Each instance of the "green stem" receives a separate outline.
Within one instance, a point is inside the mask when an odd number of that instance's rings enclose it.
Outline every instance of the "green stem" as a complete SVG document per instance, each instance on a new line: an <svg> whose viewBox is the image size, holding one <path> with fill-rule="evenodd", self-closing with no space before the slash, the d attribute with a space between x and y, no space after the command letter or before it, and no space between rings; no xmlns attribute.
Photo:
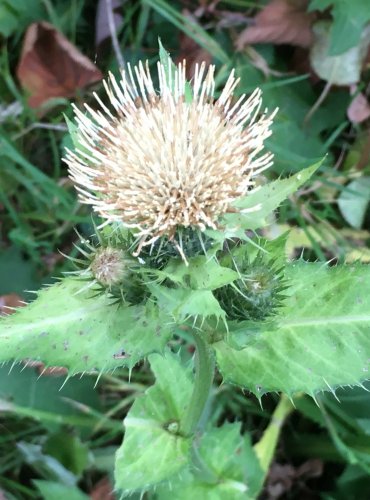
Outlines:
<svg viewBox="0 0 370 500"><path fill-rule="evenodd" d="M192 331L195 342L196 349L195 358L195 368L194 387L190 402L181 424L181 431L186 436L191 436L195 431L201 418L211 390L214 376L214 357L213 352L209 345L205 340L202 334L194 331Z"/></svg>
<svg viewBox="0 0 370 500"><path fill-rule="evenodd" d="M254 449L260 463L262 469L265 475L266 476L275 453L275 451L283 424L287 417L294 409L294 408L290 400L283 394L277 406L274 411L270 422L259 442L255 444Z"/></svg>

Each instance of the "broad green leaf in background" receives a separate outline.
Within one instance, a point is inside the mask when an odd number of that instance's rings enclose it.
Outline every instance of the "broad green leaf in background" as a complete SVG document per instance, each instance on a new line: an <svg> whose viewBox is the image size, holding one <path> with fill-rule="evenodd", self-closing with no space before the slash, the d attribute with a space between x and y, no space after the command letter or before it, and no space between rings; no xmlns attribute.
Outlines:
<svg viewBox="0 0 370 500"><path fill-rule="evenodd" d="M169 352L164 356L155 354L150 356L150 364L156 379L155 384L147 390L143 397L137 398L124 421L125 431L124 442L117 452L115 472L116 487L122 489L124 493L129 494L136 490L144 490L169 478L182 469L188 463L191 440L176 434L180 426L180 420L190 400L192 386L189 376L189 371L184 368L179 358Z"/></svg>
<svg viewBox="0 0 370 500"><path fill-rule="evenodd" d="M94 422L91 415L83 414L75 407L66 401L77 401L86 408L91 408L99 413L100 408L98 395L94 387L96 377L70 378L67 383L63 385L65 376L40 376L34 368L26 368L20 365L13 367L9 364L0 368L0 406L2 411L12 411L23 416L37 419L42 422L43 426L50 430L58 429L62 422L77 426L91 427Z"/></svg>
<svg viewBox="0 0 370 500"><path fill-rule="evenodd" d="M333 491L328 494L328 498L338 500L347 500L350 498L355 498L359 500L366 500L366 492L370 491L370 475L359 467L355 465L348 464L336 482L336 486L335 491Z"/></svg>
<svg viewBox="0 0 370 500"><path fill-rule="evenodd" d="M12 293L16 293L23 296L32 297L32 294L26 291L40 287L40 283L37 277L35 269L32 263L24 258L20 250L16 246L12 246L4 251L0 252L0 295Z"/></svg>
<svg viewBox="0 0 370 500"><path fill-rule="evenodd" d="M354 228L359 229L362 227L370 199L370 177L363 177L354 180L347 185L346 189L342 190L338 198L338 205L341 213L345 220Z"/></svg>
<svg viewBox="0 0 370 500"><path fill-rule="evenodd" d="M3 36L8 37L17 31L21 33L25 27L33 21L38 20L46 16L46 10L43 4L40 0L28 0L25 2L22 0L2 0L0 6L0 32Z"/></svg>
<svg viewBox="0 0 370 500"><path fill-rule="evenodd" d="M91 497L83 493L81 490L76 487L66 486L66 485L51 481L35 480L34 482L40 492L42 496L43 500L55 500L59 499L78 500L89 500Z"/></svg>
<svg viewBox="0 0 370 500"><path fill-rule="evenodd" d="M78 477L65 467L55 458L43 452L41 445L21 441L16 444L18 450L22 456L23 460L35 470L43 477L47 477L69 487L72 487L77 484Z"/></svg>
<svg viewBox="0 0 370 500"><path fill-rule="evenodd" d="M242 340L240 350L233 348L225 340L215 344L218 364L225 380L247 388L259 396L268 391L281 391L289 395L299 392L304 392L314 396L317 391L332 390L341 385L357 385L369 378L370 356L370 311L367 305L367 298L370 294L370 266L361 265L330 267L317 263L305 263L301 261L287 266L286 273L288 288L285 292L289 295L273 320L257 325L245 326L244 331L237 334L242 339L248 339L248 344L244 348Z"/></svg>
<svg viewBox="0 0 370 500"><path fill-rule="evenodd" d="M339 388L336 393L337 400L330 394L321 394L318 399L319 406L310 398L297 398L295 402L297 408L303 415L319 425L322 429L326 427L332 442L335 448L331 451L332 457L337 452L338 457L334 460L355 464L368 474L370 473L370 440L369 427L370 421L369 414L370 404L368 390L369 384L365 383L363 388ZM304 453L308 453L306 447L312 451L316 448L317 457L321 459L320 452L325 453L330 446L322 446L323 431L320 435L317 431L312 434L306 434L300 445L296 443ZM329 459L328 455L322 458Z"/></svg>
<svg viewBox="0 0 370 500"><path fill-rule="evenodd" d="M207 430L202 436L197 451L197 458L194 467L186 471L170 482L170 486L165 484L159 487L155 498L159 500L186 500L190 499L215 500L247 500L256 497L262 485L259 479L264 477L256 456L250 443L249 436L240 436L240 424L234 423L226 423L221 427Z"/></svg>
<svg viewBox="0 0 370 500"><path fill-rule="evenodd" d="M68 432L68 430L64 429L56 433L49 435L43 447L44 453L57 459L65 468L69 470L78 477L80 477L84 471L90 464L92 458L87 443L83 443L79 437L72 432Z"/></svg>
<svg viewBox="0 0 370 500"><path fill-rule="evenodd" d="M49 366L63 366L68 368L71 374L93 370L104 371L120 366L132 366L149 353L162 351L171 335L171 328L168 323L169 318L163 315L154 304L131 306L115 304L105 295L95 296L94 291L79 292L85 283L74 278L66 278L58 283L40 291L36 300L24 308L20 308L16 313L0 320L0 361L18 361L25 358L37 359Z"/></svg>
<svg viewBox="0 0 370 500"><path fill-rule="evenodd" d="M309 7L309 11L318 10L323 11L332 6L331 12L333 19L333 28L330 35L329 50L329 56L339 55L356 46L360 43L361 35L366 24L370 19L369 1L365 0L311 0Z"/></svg>
<svg viewBox="0 0 370 500"><path fill-rule="evenodd" d="M286 179L280 179L266 184L242 198L237 200L234 205L241 213L238 212L224 215L221 221L227 228L224 236L231 236L237 233L241 238L245 230L252 230L257 229L266 225L266 218L291 194L297 191L297 189L307 181L319 167L323 161L320 161L314 165L305 169ZM207 231L211 234L214 232Z"/></svg>
<svg viewBox="0 0 370 500"><path fill-rule="evenodd" d="M313 26L313 30L315 37L314 43L310 50L310 58L311 64L318 76L332 84L337 85L348 85L356 83L360 80L363 62L366 57L370 40L370 28L366 27L361 35L358 45L357 45L338 55L329 55L329 47L330 35L332 26L330 22L324 21L319 21Z"/></svg>

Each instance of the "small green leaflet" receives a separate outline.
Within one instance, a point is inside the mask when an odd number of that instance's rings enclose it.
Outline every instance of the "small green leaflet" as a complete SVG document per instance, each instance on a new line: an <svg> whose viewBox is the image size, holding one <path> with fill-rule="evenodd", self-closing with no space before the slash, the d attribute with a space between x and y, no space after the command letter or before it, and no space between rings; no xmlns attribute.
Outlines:
<svg viewBox="0 0 370 500"><path fill-rule="evenodd" d="M172 261L164 270L161 275L184 287L196 290L213 290L228 284L234 281L239 277L237 272L227 267L223 267L217 262L215 258L210 258L204 255L190 259L187 265L181 260L177 259Z"/></svg>
<svg viewBox="0 0 370 500"><path fill-rule="evenodd" d="M129 494L138 490L145 490L171 477L185 467L189 460L190 438L185 438L175 433L179 428L181 419L190 400L192 389L189 370L185 369L177 356L168 352L163 356L152 354L149 359L152 370L156 378L155 384L146 391L143 397L137 398L124 421L125 431L124 440L116 455L115 478L117 488L122 489L124 494Z"/></svg>
<svg viewBox="0 0 370 500"><path fill-rule="evenodd" d="M158 285L151 285L150 288L157 301L160 308L168 312L176 322L182 322L189 318L194 318L194 320L198 317L202 318L213 317L225 320L226 314L213 294L211 290L195 290L183 288L170 288Z"/></svg>
<svg viewBox="0 0 370 500"><path fill-rule="evenodd" d="M240 436L240 423L227 423L219 428L209 428L202 436L196 451L203 468L197 465L183 472L176 478L170 481L170 486L163 484L157 490L158 500L187 500L191 499L214 500L245 500L256 498L262 485L260 479L263 479L263 474L256 456L250 443L249 436Z"/></svg>
<svg viewBox="0 0 370 500"><path fill-rule="evenodd" d="M19 361L26 358L40 360L48 366L63 366L68 368L71 374L93 370L104 371L120 366L132 366L149 354L155 352L162 352L171 334L170 318L162 313L154 304L131 306L114 304L106 295L91 296L95 293L86 291L79 293L85 283L73 278L66 278L58 283L40 291L36 300L24 308L21 308L13 315L0 319L0 361Z"/></svg>
<svg viewBox="0 0 370 500"><path fill-rule="evenodd" d="M306 168L286 179L281 179L274 181L268 183L239 199L233 204L238 211L234 213L225 214L220 221L220 225L226 227L223 234L219 231L207 230L206 234L218 240L222 237L224 239L236 236L242 239L248 239L245 234L245 230L254 230L263 227L267 225L267 217L286 199L308 180L320 166L323 160L322 160L310 167Z"/></svg>
<svg viewBox="0 0 370 500"><path fill-rule="evenodd" d="M159 46L159 55L160 61L164 68L166 75L167 83L173 91L174 81L174 77L176 69L176 65L173 62L169 53L165 49L162 44L160 39L158 40ZM185 100L187 103L191 103L193 99L193 92L190 83L186 80L185 87Z"/></svg>
<svg viewBox="0 0 370 500"><path fill-rule="evenodd" d="M370 266L361 265L330 267L317 263L298 262L287 266L286 273L289 287L286 291L289 296L272 322L260 323L258 329L253 324L248 338L248 323L244 327L244 335L240 332L234 334L248 339L248 344L239 350L231 347L231 342L220 341L214 345L217 355L217 362L225 380L243 386L259 396L268 391L281 391L289 395L299 392L304 392L314 396L317 391L332 390L341 385L357 385L369 378L370 368L370 313L367 302L370 292Z"/></svg>

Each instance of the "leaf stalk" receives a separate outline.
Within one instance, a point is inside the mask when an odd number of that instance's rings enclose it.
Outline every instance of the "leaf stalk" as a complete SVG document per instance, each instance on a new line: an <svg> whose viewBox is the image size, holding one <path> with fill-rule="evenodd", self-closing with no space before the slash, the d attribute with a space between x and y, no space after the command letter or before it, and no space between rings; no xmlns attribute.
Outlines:
<svg viewBox="0 0 370 500"><path fill-rule="evenodd" d="M194 387L190 402L182 421L181 426L181 431L185 436L189 436L193 435L197 428L202 416L211 391L213 382L215 369L214 354L212 349L204 338L204 334L193 331L192 333L194 338L196 348L195 357L195 368Z"/></svg>

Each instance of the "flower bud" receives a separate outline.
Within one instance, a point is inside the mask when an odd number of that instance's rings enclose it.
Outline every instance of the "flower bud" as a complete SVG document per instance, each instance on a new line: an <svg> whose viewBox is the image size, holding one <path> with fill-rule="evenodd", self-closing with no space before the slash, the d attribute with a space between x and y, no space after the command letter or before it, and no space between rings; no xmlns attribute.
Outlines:
<svg viewBox="0 0 370 500"><path fill-rule="evenodd" d="M123 250L110 247L102 247L96 252L90 265L91 273L99 284L110 289L118 285L123 283L125 277L128 273L127 264Z"/></svg>
<svg viewBox="0 0 370 500"><path fill-rule="evenodd" d="M240 278L230 285L225 286L215 290L215 295L218 300L230 319L237 320L245 320L260 321L265 319L274 314L284 298L283 292L286 286L281 269L277 268L273 260L268 259L260 254L251 262L246 256L240 263L234 263L235 269L239 272Z"/></svg>

